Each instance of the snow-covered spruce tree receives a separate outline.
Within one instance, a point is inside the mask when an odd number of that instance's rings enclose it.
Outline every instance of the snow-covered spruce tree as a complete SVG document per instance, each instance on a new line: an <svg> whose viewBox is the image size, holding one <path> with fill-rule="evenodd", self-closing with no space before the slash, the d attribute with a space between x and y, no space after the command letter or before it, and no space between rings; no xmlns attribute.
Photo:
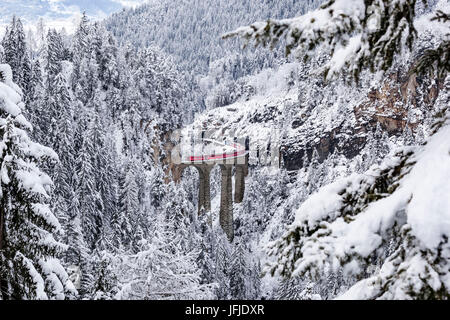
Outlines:
<svg viewBox="0 0 450 320"><path fill-rule="evenodd" d="M32 72L31 71L32 67L30 58L30 54L26 44L25 33L21 20L15 17L14 16L11 23L7 28L6 32L3 38L2 42L4 54L3 63L9 64L13 72L13 81L23 90L24 96L24 100L27 104L30 100L30 96L31 92L30 88Z"/></svg>
<svg viewBox="0 0 450 320"><path fill-rule="evenodd" d="M118 291L117 283L117 277L114 269L114 265L116 258L112 254L105 250L96 250L94 254L94 258L95 260L93 273L94 277L93 286L93 293L91 298L97 300L112 300Z"/></svg>
<svg viewBox="0 0 450 320"><path fill-rule="evenodd" d="M315 148L312 154L311 161L308 168L308 177L307 181L308 185L308 192L310 195L313 191L317 190L317 187L321 185L324 178L324 174L323 170L324 168L324 164L321 164L319 160L319 156L317 148Z"/></svg>
<svg viewBox="0 0 450 320"><path fill-rule="evenodd" d="M214 256L215 260L215 282L217 283L216 292L215 292L217 299L222 300L227 300L231 299L230 277L231 267L231 251L230 244L221 228L215 230L214 237L214 246L215 252Z"/></svg>
<svg viewBox="0 0 450 320"><path fill-rule="evenodd" d="M78 180L75 172L76 166L76 156L74 144L75 127L74 120L74 106L66 79L60 72L54 79L53 84L53 93L52 104L47 105L47 108L54 110L46 114L54 114L59 121L55 121L54 130L47 136L45 140L50 142L52 147L59 156L59 162L52 166L52 179L55 185L54 193L52 199L52 208L57 216L66 232L62 238L63 242L69 246L63 260L66 265L75 265L80 266L80 262L87 253L86 245L82 237L82 233L80 223L81 215L78 198L79 195L76 193ZM44 140L44 136L40 139Z"/></svg>
<svg viewBox="0 0 450 320"><path fill-rule="evenodd" d="M178 126L182 123L182 118L180 113L181 109L180 107L184 101L186 92L180 81L180 76L176 70L172 61L157 48L153 47L141 51L136 59L135 74L135 80L141 96L144 102L139 105L139 114L145 119L149 119L151 111L156 112L161 119L160 124L163 130Z"/></svg>
<svg viewBox="0 0 450 320"><path fill-rule="evenodd" d="M295 278L291 278L281 279L276 290L274 294L274 299L279 300L301 300L301 289L303 286L303 281L298 277L293 277Z"/></svg>
<svg viewBox="0 0 450 320"><path fill-rule="evenodd" d="M275 256L277 261L270 264L267 271L289 277L306 275L318 281L326 269L337 270L342 267L345 275L353 278L356 283L341 297L356 299L448 299L450 295L450 230L448 222L450 217L449 189L450 165L449 153L450 115L448 108L450 104L450 76L446 77L444 89L436 102L441 108L435 127L435 132L424 146L404 148L385 160L381 167L374 166L364 174L355 174L325 187L305 201L298 210L295 221L281 238L270 245L269 255Z"/></svg>
<svg viewBox="0 0 450 320"><path fill-rule="evenodd" d="M42 74L41 66L39 60L36 60L32 65L32 77L31 75L29 94L28 93L29 101L25 104L27 104L27 108L26 113L28 117L30 122L34 124L34 128L32 136L35 140L39 135L41 130L38 124L40 119L41 107L41 103L44 99L43 98L45 93L44 86L44 82Z"/></svg>
<svg viewBox="0 0 450 320"><path fill-rule="evenodd" d="M214 252L212 236L212 228L209 222L210 219L208 215L201 212L199 216L198 223L197 227L198 227L199 240L197 245L199 253L196 262L198 266L201 271L200 278L200 284L213 284L215 279L215 266L213 258L213 252Z"/></svg>
<svg viewBox="0 0 450 320"><path fill-rule="evenodd" d="M21 90L12 81L12 72L9 65L0 65L0 134L2 139L0 143L1 175L0 204L0 298L5 300L12 299L64 299L74 296L76 292L58 258L65 250L66 246L54 239L55 234L61 231L61 226L47 204L49 188L53 185L50 177L39 170L38 165L43 161L57 160L57 156L54 151L31 141L26 132L32 128L22 114L23 104L21 100Z"/></svg>
<svg viewBox="0 0 450 320"><path fill-rule="evenodd" d="M114 39L101 24L97 23L94 26L94 45L97 56L97 62L99 66L99 76L104 85L104 90L113 85L117 87L117 82L119 73L117 60L119 51Z"/></svg>
<svg viewBox="0 0 450 320"><path fill-rule="evenodd" d="M254 291L255 287L252 282L255 280L252 276L252 266L249 260L249 254L245 244L243 243L236 243L231 257L230 278L230 288L231 294L233 299L241 300L248 299L254 299L258 298Z"/></svg>
<svg viewBox="0 0 450 320"><path fill-rule="evenodd" d="M72 48L73 62L74 68L72 76L72 87L74 90L80 77L82 61L87 58L90 53L90 42L91 40L89 35L91 27L88 18L84 12L76 32L74 36L72 44Z"/></svg>
<svg viewBox="0 0 450 320"><path fill-rule="evenodd" d="M47 87L49 91L52 91L54 78L61 72L62 68L61 62L62 58L63 45L62 42L61 35L56 32L56 30L49 30L47 37L47 46L45 52L45 62L44 67L46 72L47 78Z"/></svg>
<svg viewBox="0 0 450 320"><path fill-rule="evenodd" d="M127 256L122 256L122 262L118 264L119 291L115 298L119 299L158 300L191 299L208 299L212 298L211 284L200 284L200 272L195 262L198 252L194 251L186 252L180 249L180 245L175 241L176 237L173 227L174 220L162 213L158 213L155 221L155 226L152 239L149 241L143 240L141 243L141 249L139 253Z"/></svg>
<svg viewBox="0 0 450 320"><path fill-rule="evenodd" d="M94 124L95 114L93 109L89 108L83 111L80 121L83 123L78 125L79 135L81 138L81 146L78 151L78 155L76 159L76 175L77 179L76 192L77 198L79 202L79 208L81 215L82 228L87 246L92 250L100 236L104 221L104 218L102 213L103 205L102 199L95 179L96 175L94 163L97 152L93 137L95 131Z"/></svg>
<svg viewBox="0 0 450 320"><path fill-rule="evenodd" d="M187 200L187 195L185 191L181 186L172 182L165 186L165 196L163 200L163 209L168 219L173 219L173 232L176 238L174 239L179 245L181 250L188 252L195 249L195 245L196 241L195 236L195 229L193 213L195 212L195 208L193 207L192 203Z"/></svg>
<svg viewBox="0 0 450 320"><path fill-rule="evenodd" d="M353 78L358 79L362 69L369 69L373 72L378 71L387 71L393 63L396 54L411 48L416 34L413 23L415 15L416 0L329 0L318 9L301 16L289 19L279 20L270 19L265 22L257 22L249 26L243 27L224 35L224 38L239 36L258 45L274 47L282 39L286 39L286 55L292 54L306 62L316 55L316 49L320 47L323 52L328 52L330 57L320 70L324 75L325 79L330 79L343 70Z"/></svg>
<svg viewBox="0 0 450 320"><path fill-rule="evenodd" d="M138 187L136 181L136 172L135 174L136 166L135 161L131 160L126 164L120 180L120 199L119 197L120 208L114 218L114 228L115 236L119 239L120 244L129 250L134 245L138 246L133 240L135 239L137 230L133 228L133 223L140 210L138 195Z"/></svg>
<svg viewBox="0 0 450 320"><path fill-rule="evenodd" d="M106 226L106 222L110 220L111 216L118 208L117 202L119 202L115 193L115 188L118 184L117 171L117 165L114 161L114 153L115 153L113 137L110 136L107 130L109 123L109 119L104 116L107 112L104 102L101 98L102 97L101 90L97 88L93 104L94 112L92 122L92 130L88 130L89 137L92 141L95 148L93 156L94 177L99 196L98 205L103 215L103 227Z"/></svg>

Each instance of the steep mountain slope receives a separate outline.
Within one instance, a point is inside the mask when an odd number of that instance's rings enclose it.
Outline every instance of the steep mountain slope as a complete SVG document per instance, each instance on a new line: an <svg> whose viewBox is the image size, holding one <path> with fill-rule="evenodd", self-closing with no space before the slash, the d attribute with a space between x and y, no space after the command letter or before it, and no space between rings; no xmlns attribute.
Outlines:
<svg viewBox="0 0 450 320"><path fill-rule="evenodd" d="M42 0L3 0L1 5L2 9L2 16L0 19L0 23L9 23L13 15L18 16L30 23L35 22L41 17L45 17L53 19L59 19L71 17L75 13L80 13L84 11L90 16L105 16L121 9L122 7L119 1L109 0L98 0L94 1L82 0L64 0L60 1Z"/></svg>
<svg viewBox="0 0 450 320"><path fill-rule="evenodd" d="M317 6L321 2L317 0L293 1L243 1L235 0L229 1L215 0L211 1L199 0L172 1L162 0L153 0L148 3L135 9L126 10L111 16L106 22L107 27L119 40L122 44L128 42L137 47L145 47L153 43L175 57L182 70L195 71L193 75L207 72L209 63L239 50L241 44L236 41L223 41L220 35L241 25L260 19L287 17L303 13Z"/></svg>
<svg viewBox="0 0 450 320"><path fill-rule="evenodd" d="M94 1L86 0L61 0L57 1L51 0L4 0L0 3L2 14L0 17L0 36L4 28L12 19L14 15L21 18L24 25L30 26L36 24L41 17L47 25L60 29L63 27L70 32L74 31L75 24L83 12L93 19L103 19L112 13L120 11L124 7L130 7L142 4L146 0L134 0L130 1L114 0L98 0Z"/></svg>

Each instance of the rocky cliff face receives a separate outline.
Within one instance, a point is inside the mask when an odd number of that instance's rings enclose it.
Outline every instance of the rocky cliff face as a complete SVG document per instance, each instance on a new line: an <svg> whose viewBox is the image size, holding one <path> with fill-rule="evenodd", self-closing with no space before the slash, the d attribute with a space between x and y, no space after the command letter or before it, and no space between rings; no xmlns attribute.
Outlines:
<svg viewBox="0 0 450 320"><path fill-rule="evenodd" d="M358 155L367 143L367 133L375 131L378 125L385 131L392 140L397 141L404 133L407 126L413 135L417 135L419 126L427 127L433 112L434 102L439 92L439 88L442 84L418 78L415 74L403 75L399 72L390 74L380 87L369 89L362 102L350 107L351 114L347 114L348 118L334 125L328 130L315 130L315 134L306 139L301 138L297 142L293 136L286 140L281 150L284 166L288 171L297 170L303 167L305 155L309 161L315 148L318 153L320 163L335 152L351 159ZM301 117L292 119L290 125L292 129L311 131L307 121Z"/></svg>
<svg viewBox="0 0 450 320"><path fill-rule="evenodd" d="M420 123L424 121L426 117L431 110L439 92L439 88L436 83L426 86L422 79L418 79L416 73L403 77L398 73L390 75L381 88L377 90L371 90L368 94L368 98L366 102L355 108L355 117L362 128L366 124L373 128L378 123L391 135L400 135L404 130L407 125L414 131ZM411 115L411 112L416 113Z"/></svg>

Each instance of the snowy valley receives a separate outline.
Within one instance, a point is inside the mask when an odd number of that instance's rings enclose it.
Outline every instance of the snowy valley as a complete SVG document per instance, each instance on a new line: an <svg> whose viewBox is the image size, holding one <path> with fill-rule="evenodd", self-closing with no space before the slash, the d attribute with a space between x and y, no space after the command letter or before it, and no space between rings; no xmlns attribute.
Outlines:
<svg viewBox="0 0 450 320"><path fill-rule="evenodd" d="M73 300L274 300L385 299L448 299L450 295L450 81L449 71L450 7L448 0L416 1L411 0L293 1L184 1L152 1L113 14L102 21L90 21L85 13L73 35L43 26L26 33L20 12L11 18L0 45L0 300L44 299ZM232 155L232 162L180 165L173 156L182 135L185 146L195 154L220 153L212 149L195 149L188 141L198 139L223 143L223 156ZM239 168L237 142L248 153Z"/></svg>

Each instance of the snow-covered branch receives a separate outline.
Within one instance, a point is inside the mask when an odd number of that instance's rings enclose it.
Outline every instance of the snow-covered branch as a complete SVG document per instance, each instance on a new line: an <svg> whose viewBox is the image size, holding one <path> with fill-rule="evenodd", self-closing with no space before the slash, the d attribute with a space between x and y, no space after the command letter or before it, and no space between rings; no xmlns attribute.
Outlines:
<svg viewBox="0 0 450 320"><path fill-rule="evenodd" d="M282 39L286 39L286 55L293 53L298 58L307 61L316 55L319 49L330 54L330 59L321 69L326 79L330 79L344 71L357 80L361 71L367 68L374 72L380 70L385 71L392 65L395 55L411 47L416 33L413 23L416 0L373 0L369 1L359 0L331 0L316 10L295 18L282 20L274 20L270 19L266 22L257 22L249 26L239 28L223 36L225 38L237 36L244 38L248 42L252 42L256 45L269 46L273 47Z"/></svg>

